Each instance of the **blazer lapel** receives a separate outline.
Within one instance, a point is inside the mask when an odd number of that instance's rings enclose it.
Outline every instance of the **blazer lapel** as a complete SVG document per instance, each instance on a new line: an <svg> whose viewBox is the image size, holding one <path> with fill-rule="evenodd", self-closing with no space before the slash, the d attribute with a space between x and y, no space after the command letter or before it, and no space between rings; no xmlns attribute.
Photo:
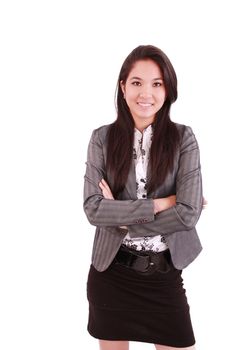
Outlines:
<svg viewBox="0 0 233 350"><path fill-rule="evenodd" d="M154 198L159 198L159 195L158 195L161 190L161 189L163 185L161 185L153 191L147 195L147 198L151 198L156 199ZM151 165L149 161L147 171L147 181L148 181L151 175Z"/></svg>
<svg viewBox="0 0 233 350"><path fill-rule="evenodd" d="M175 194L176 192L174 179L176 178L176 169L173 169L173 171L168 173L165 179L161 185L160 185L153 191L148 195L148 198L157 198L166 197L172 194ZM148 164L147 174L147 178L148 180L151 173L151 169L150 164Z"/></svg>
<svg viewBox="0 0 233 350"><path fill-rule="evenodd" d="M130 169L127 181L125 187L128 193L130 198L133 199L137 200L136 185L136 176L135 171L134 160L132 160Z"/></svg>

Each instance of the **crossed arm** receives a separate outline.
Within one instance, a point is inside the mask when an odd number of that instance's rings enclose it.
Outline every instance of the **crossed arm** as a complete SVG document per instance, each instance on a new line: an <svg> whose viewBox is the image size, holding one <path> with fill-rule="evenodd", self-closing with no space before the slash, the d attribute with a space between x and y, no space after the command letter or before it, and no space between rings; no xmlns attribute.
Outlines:
<svg viewBox="0 0 233 350"><path fill-rule="evenodd" d="M175 195L171 195L171 196L160 198L153 199L154 214L156 214L167 209L168 209L176 204L176 197ZM107 182L103 179L102 179L99 184L99 186L105 199L110 199L114 200L111 190ZM207 204L207 202L205 201L206 203L204 204Z"/></svg>
<svg viewBox="0 0 233 350"><path fill-rule="evenodd" d="M84 196L84 209L91 224L98 226L112 226L119 227L126 226L131 237L138 237L144 235L151 235L168 234L180 231L189 230L193 228L198 220L203 206L203 202L202 187L198 145L191 128L185 126L180 149L179 164L176 176L176 195L163 198L154 198L131 200L114 200L110 189L107 183L103 180L105 177L105 164L103 150L103 137L99 137L99 130L95 130L89 143L87 165L85 177Z"/></svg>
<svg viewBox="0 0 233 350"><path fill-rule="evenodd" d="M171 196L160 198L153 199L154 209L154 214L158 214L158 213L170 208L176 204L176 197L175 195L171 195ZM105 199L115 200L114 199L114 198L110 188L107 182L103 179L102 179L99 184L99 186ZM202 206L204 210L205 209L208 203L206 199L203 196L203 202ZM126 226L121 226L121 228L128 229L128 227Z"/></svg>

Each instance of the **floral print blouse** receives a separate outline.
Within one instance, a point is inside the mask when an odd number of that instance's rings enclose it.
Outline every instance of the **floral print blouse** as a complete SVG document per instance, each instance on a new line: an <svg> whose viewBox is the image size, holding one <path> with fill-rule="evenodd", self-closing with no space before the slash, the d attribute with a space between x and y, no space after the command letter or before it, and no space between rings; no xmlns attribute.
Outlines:
<svg viewBox="0 0 233 350"><path fill-rule="evenodd" d="M133 155L135 166L136 179L137 199L147 199L147 192L146 187L147 179L146 177L149 158L149 154L152 140L153 132L152 126L150 124L142 133L137 129L135 127L134 136L134 140ZM160 235L156 236L146 236L135 238L131 238L129 234L123 239L123 245L127 246L128 248L132 248L136 250L148 250L158 252L162 251L168 248L164 237Z"/></svg>

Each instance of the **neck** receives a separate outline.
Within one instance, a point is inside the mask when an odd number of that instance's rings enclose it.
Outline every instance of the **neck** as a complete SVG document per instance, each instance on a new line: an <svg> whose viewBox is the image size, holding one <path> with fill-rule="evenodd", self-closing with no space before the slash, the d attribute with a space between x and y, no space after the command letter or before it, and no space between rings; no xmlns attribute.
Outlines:
<svg viewBox="0 0 233 350"><path fill-rule="evenodd" d="M143 130L147 128L149 125L153 123L153 121L144 121L140 123L136 122L135 123L135 128L141 132L143 132Z"/></svg>

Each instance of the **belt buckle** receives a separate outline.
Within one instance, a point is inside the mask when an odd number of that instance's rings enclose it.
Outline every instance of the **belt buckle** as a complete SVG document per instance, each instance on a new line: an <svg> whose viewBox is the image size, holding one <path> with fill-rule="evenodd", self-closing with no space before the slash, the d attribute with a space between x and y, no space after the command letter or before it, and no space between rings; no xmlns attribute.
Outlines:
<svg viewBox="0 0 233 350"><path fill-rule="evenodd" d="M143 252L141 255L139 252L131 250L125 247L121 249L120 258L118 260L116 256L116 262L129 268L140 274L144 275L148 275L152 274L156 271L162 273L167 273L171 268L169 261L166 257L164 253L163 254L151 252Z"/></svg>
<svg viewBox="0 0 233 350"><path fill-rule="evenodd" d="M171 267L168 260L167 259L164 255L159 255L159 253L150 253L147 255L143 257L147 257L148 259L147 267L144 269L139 271L137 268L137 270L140 274L149 275L154 273L155 271L161 273L166 273L170 271Z"/></svg>
<svg viewBox="0 0 233 350"><path fill-rule="evenodd" d="M135 254L135 258L131 266L134 270L140 273L147 273L150 268L151 264L152 263L149 255L141 255L137 254L136 256Z"/></svg>
<svg viewBox="0 0 233 350"><path fill-rule="evenodd" d="M152 261L152 259L151 254L149 254L145 256L147 259L148 260L146 268L145 267L144 271L141 271L142 274L147 275L153 274L154 272L158 270L157 267L157 265L155 261ZM157 261L157 256L156 259Z"/></svg>

